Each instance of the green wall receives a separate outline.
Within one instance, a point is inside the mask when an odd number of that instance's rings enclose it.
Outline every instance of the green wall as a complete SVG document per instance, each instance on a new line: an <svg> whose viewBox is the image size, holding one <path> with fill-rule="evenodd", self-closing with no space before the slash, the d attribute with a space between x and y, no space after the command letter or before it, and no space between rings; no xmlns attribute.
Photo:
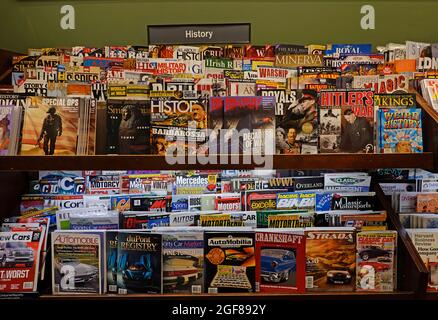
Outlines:
<svg viewBox="0 0 438 320"><path fill-rule="evenodd" d="M147 43L146 24L171 24L248 22L252 24L252 44L273 43L308 43L351 42L355 43L366 42L380 45L390 42L401 42L408 40L438 42L438 1L358 1L296 1L292 0L274 1L240 1L222 0L218 1L152 0L65 0L0 0L0 48L24 52L29 47L44 47L82 45L93 46L133 44L142 45ZM73 5L76 10L76 30L61 30L60 25L60 7L67 4ZM376 30L362 30L360 26L360 7L365 4L372 4L376 12Z"/></svg>

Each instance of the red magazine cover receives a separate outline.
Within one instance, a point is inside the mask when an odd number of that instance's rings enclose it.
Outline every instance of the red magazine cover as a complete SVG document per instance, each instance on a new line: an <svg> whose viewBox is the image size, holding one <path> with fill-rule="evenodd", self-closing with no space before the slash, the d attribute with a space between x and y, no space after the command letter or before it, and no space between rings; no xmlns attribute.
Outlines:
<svg viewBox="0 0 438 320"><path fill-rule="evenodd" d="M306 260L305 253L305 235L297 233L285 232L256 232L256 287L259 292L294 293L305 293L305 287Z"/></svg>
<svg viewBox="0 0 438 320"><path fill-rule="evenodd" d="M40 240L42 235L41 231L35 231L15 230L17 231L0 232L0 256L4 257L0 267L0 293L7 293L30 292L35 292L37 288L39 264L39 255L41 244Z"/></svg>

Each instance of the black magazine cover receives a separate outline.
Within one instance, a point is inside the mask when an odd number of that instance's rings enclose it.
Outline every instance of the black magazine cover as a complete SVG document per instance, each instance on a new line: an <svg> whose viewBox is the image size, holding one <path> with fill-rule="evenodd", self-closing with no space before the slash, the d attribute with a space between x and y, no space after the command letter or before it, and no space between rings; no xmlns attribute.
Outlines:
<svg viewBox="0 0 438 320"><path fill-rule="evenodd" d="M117 263L118 241L118 231L110 230L106 230L106 243L105 247L106 253L106 259L107 293L117 293Z"/></svg>
<svg viewBox="0 0 438 320"><path fill-rule="evenodd" d="M150 106L149 101L119 100L109 100L107 104L107 130L106 153L109 154L149 154L150 130Z"/></svg>
<svg viewBox="0 0 438 320"><path fill-rule="evenodd" d="M118 245L118 262L117 285L119 294L142 293L162 293L162 235L130 231L132 232L119 232Z"/></svg>

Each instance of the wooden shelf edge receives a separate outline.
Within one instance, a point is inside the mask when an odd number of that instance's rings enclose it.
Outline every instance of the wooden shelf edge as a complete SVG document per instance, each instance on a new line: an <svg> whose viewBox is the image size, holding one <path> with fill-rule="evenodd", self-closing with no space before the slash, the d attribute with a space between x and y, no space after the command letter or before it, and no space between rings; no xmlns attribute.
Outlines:
<svg viewBox="0 0 438 320"><path fill-rule="evenodd" d="M419 92L414 89L410 88L408 92L416 95L416 99L421 108L437 123L438 123L438 113L423 97Z"/></svg>
<svg viewBox="0 0 438 320"><path fill-rule="evenodd" d="M394 299L398 300L415 298L415 293L410 291L398 291L394 292L328 292L314 293L292 294L256 293L222 294L146 294L117 295L117 294L90 295L41 295L38 299L45 300L133 300L224 300L231 299L254 300L289 300L293 301L314 300L390 300Z"/></svg>
<svg viewBox="0 0 438 320"><path fill-rule="evenodd" d="M434 169L433 153L429 152L412 154L341 154L285 155L273 155L271 159L267 156L256 158L244 158L241 154L234 163L229 156L226 161L221 163L201 162L194 157L179 163L168 163L165 156L149 155L106 155L84 156L0 156L0 170L17 171L50 170L136 170L144 169L153 170L192 170L200 166L204 169L252 169L256 168L277 169L366 169L389 168L417 168ZM217 162L222 162L215 155Z"/></svg>
<svg viewBox="0 0 438 320"><path fill-rule="evenodd" d="M425 296L425 300L435 300L433 301L437 300L438 302L438 292L427 292Z"/></svg>

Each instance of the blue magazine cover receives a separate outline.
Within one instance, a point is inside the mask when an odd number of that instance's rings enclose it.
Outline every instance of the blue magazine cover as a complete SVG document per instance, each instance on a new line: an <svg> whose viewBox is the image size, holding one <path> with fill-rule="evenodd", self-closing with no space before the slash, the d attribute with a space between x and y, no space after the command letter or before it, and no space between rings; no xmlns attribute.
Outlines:
<svg viewBox="0 0 438 320"><path fill-rule="evenodd" d="M380 109L378 112L378 148L380 153L423 153L422 121L422 113L420 108L416 108L394 109Z"/></svg>

